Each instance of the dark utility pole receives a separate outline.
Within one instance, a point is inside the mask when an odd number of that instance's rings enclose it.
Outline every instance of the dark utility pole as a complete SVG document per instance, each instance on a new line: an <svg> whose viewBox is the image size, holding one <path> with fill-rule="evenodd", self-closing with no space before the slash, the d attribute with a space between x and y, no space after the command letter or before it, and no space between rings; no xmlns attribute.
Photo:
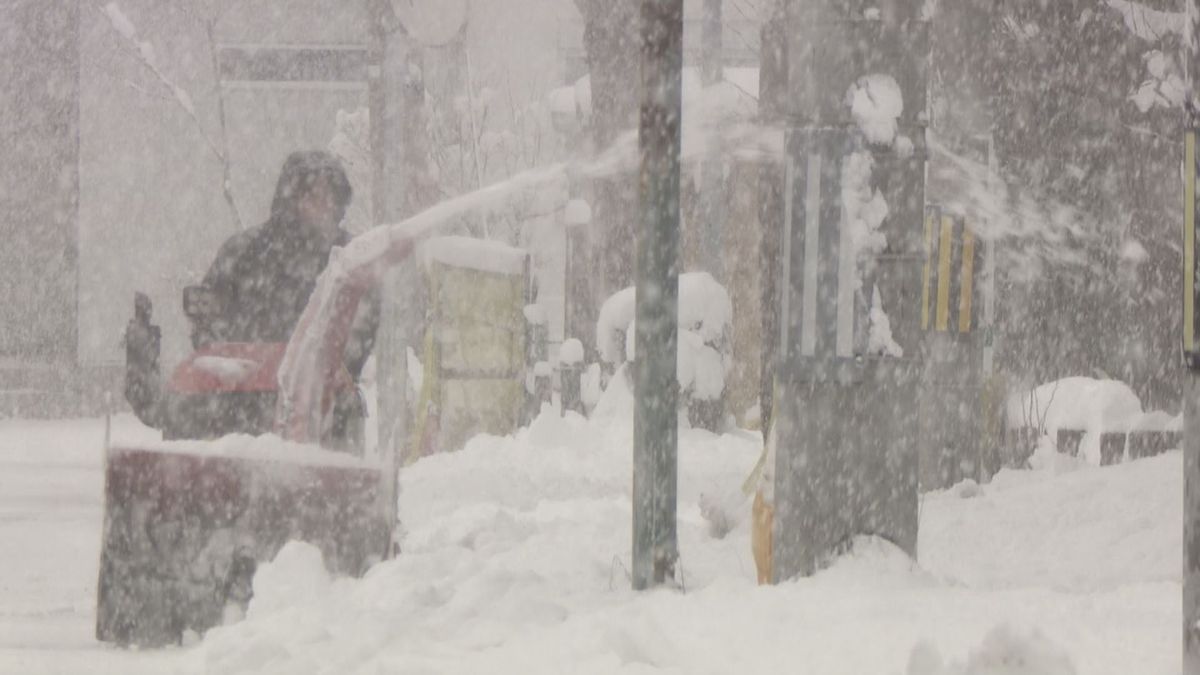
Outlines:
<svg viewBox="0 0 1200 675"><path fill-rule="evenodd" d="M681 85L683 18L683 0L643 0L641 12L641 92L639 138L641 157L637 248L633 510L633 587L639 590L673 579L677 557L676 516L677 454L677 389L678 281Z"/></svg>
<svg viewBox="0 0 1200 675"><path fill-rule="evenodd" d="M1186 65L1190 97L1186 106L1184 156L1183 301L1182 344L1187 370L1184 398L1184 519L1183 654L1183 675L1200 675L1200 547L1200 352L1196 316L1196 282L1197 140L1200 133L1200 8L1200 0L1187 0Z"/></svg>

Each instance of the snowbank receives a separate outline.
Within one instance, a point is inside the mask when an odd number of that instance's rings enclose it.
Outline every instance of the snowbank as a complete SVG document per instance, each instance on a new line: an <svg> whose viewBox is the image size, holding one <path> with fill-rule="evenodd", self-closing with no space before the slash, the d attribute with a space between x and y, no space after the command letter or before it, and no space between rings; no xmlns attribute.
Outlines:
<svg viewBox="0 0 1200 675"><path fill-rule="evenodd" d="M979 647L971 650L965 662L954 662L944 665L941 656L935 648L925 643L917 646L910 657L907 675L1074 675L1078 672L1069 657L1060 646L1036 631L1028 635L1020 634L1008 625L1000 625L987 633Z"/></svg>
<svg viewBox="0 0 1200 675"><path fill-rule="evenodd" d="M404 473L401 509L408 531L400 558L377 566L364 580L326 580L301 546L264 570L270 601L253 608L244 622L213 631L188 657L194 669L235 673L399 672L488 673L737 672L778 672L781 664L803 664L806 674L899 673L934 675L1073 671L997 670L999 664L1058 667L1068 663L1079 673L1171 672L1178 662L1180 481L1178 453L1136 464L1088 469L1065 476L1070 487L1044 474L1013 472L1004 485L966 502L951 493L929 493L923 505L919 565L886 541L861 537L848 555L813 577L770 587L754 586L747 521L734 522L724 538L714 539L700 511L704 493L739 484L757 456L758 437L684 431L680 443L679 535L685 592L635 593L629 590L631 432L628 417L599 422L550 414L512 438L476 437L459 453L424 458ZM1070 514L1076 538L1064 542L1044 518L1059 507ZM1129 538L1146 520L1171 526ZM1144 559L1108 556L1115 550L1141 549ZM1147 494L1171 495L1174 499L1144 499Z"/></svg>
<svg viewBox="0 0 1200 675"><path fill-rule="evenodd" d="M816 675L1012 673L1023 663L1055 663L1056 653L1087 675L1178 672L1180 646L1181 453L1057 476L1047 472L1003 472L971 500L949 491L928 493L922 499L918 565L879 539L860 539L852 554L818 575L770 587L755 587L745 500L730 507L734 517L724 538L714 539L702 511L703 495L723 495L739 487L760 453L758 435L680 431L679 526L683 591L635 593L629 589L631 425L629 416L600 421L544 413L530 428L508 438L477 436L459 453L430 456L405 469L400 509L407 531L399 558L377 565L362 579L329 578L309 546L292 544L254 579L258 595L244 621L213 630L195 647L148 652L99 649L91 637L103 483L100 447L104 421L61 422L0 421L0 507L9 517L0 522L0 573L8 592L0 626L0 672L353 673L402 672L461 673L767 673L797 670ZM144 440L146 430L124 415L113 436ZM916 652L938 658L913 663Z"/></svg>

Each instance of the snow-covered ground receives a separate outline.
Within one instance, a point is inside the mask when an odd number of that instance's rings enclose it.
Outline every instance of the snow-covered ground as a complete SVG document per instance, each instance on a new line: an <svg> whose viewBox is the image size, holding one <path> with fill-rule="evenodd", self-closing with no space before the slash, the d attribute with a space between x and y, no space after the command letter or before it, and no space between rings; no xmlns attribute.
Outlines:
<svg viewBox="0 0 1200 675"><path fill-rule="evenodd" d="M400 558L377 566L363 580L329 579L310 547L292 543L255 580L256 597L244 622L213 630L196 646L149 652L124 651L96 643L92 637L101 516L103 421L0 421L0 672L9 673L614 673L820 673L924 675L987 673L1179 673L1181 593L1182 464L1179 452L1112 467L1060 464L1042 471L1005 472L977 491L968 485L922 497L919 562L914 564L882 541L862 540L855 553L815 577L758 588L749 543L748 503L736 496L760 451L758 436L742 432L719 436L689 429L680 434L679 529L684 589L635 593L629 589L631 442L629 416L618 414L592 421L546 414L512 438L477 437L460 453L429 457L404 470L401 509L407 531ZM714 538L699 506L701 493L734 509L736 525L725 538ZM132 441L154 437L130 418L117 418L113 438Z"/></svg>

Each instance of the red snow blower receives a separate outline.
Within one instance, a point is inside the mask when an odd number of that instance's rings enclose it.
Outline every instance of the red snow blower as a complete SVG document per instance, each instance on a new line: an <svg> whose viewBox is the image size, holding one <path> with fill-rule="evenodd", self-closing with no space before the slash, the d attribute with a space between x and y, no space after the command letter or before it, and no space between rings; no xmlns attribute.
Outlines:
<svg viewBox="0 0 1200 675"><path fill-rule="evenodd" d="M187 357L164 382L159 374L160 329L152 323L152 306L143 294L135 297L135 313L126 330L126 396L140 420L163 431L164 442L150 447L115 446L106 449L104 522L98 591L96 635L99 640L127 646L152 647L180 643L189 632L200 634L246 610L256 565L270 560L288 540L298 539L318 546L331 573L357 575L388 554L395 515L395 464L386 460L373 462L361 458L364 409L342 357L359 301L386 269L410 255L414 241L383 228L358 238L333 255L288 343L228 343L208 345ZM184 292L185 313L194 321L213 300L195 287Z"/></svg>

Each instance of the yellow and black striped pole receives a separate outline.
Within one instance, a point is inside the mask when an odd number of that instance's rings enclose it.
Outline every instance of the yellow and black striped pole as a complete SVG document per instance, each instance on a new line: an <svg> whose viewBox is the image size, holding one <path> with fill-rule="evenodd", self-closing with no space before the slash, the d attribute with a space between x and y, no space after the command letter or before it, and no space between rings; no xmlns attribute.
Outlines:
<svg viewBox="0 0 1200 675"><path fill-rule="evenodd" d="M1184 218L1183 243L1183 350L1189 366L1195 368L1199 365L1195 353L1195 266L1196 222L1196 180L1197 176L1196 151L1197 130L1189 129L1185 135L1184 162Z"/></svg>
<svg viewBox="0 0 1200 675"><path fill-rule="evenodd" d="M1184 179L1182 281L1182 351L1188 372L1184 396L1184 515L1183 522L1184 553L1183 616L1183 674L1200 675L1200 362L1196 350L1195 280L1196 270L1196 197L1197 164L1196 149L1198 131L1194 118L1184 134Z"/></svg>
<svg viewBox="0 0 1200 675"><path fill-rule="evenodd" d="M977 306L974 298L976 291L975 276L981 262L982 247L978 246L978 238L964 218L952 216L933 206L926 213L924 240L926 257L922 277L921 326L923 330L964 335L971 333L975 325L974 314Z"/></svg>

